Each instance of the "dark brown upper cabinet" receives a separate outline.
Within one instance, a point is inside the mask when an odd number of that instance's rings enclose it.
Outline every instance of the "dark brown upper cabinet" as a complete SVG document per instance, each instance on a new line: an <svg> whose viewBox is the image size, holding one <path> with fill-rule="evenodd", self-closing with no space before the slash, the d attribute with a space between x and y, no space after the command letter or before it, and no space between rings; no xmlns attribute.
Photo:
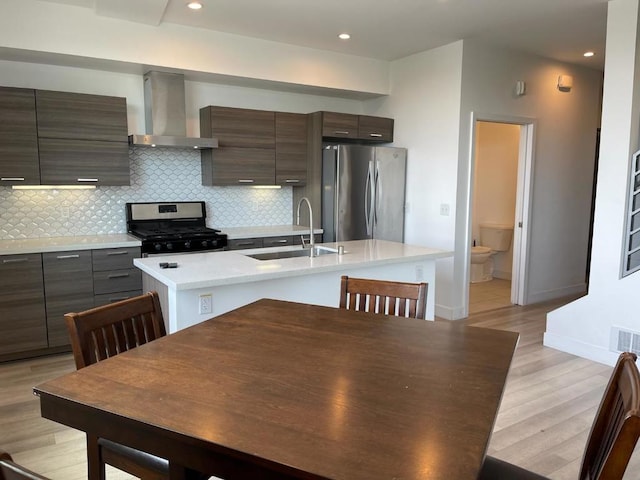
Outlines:
<svg viewBox="0 0 640 480"><path fill-rule="evenodd" d="M390 118L338 113L334 112L320 112L321 116L322 138L330 141L338 141L342 140L363 142L370 143L388 143L393 141L393 132L394 120Z"/></svg>
<svg viewBox="0 0 640 480"><path fill-rule="evenodd" d="M213 106L200 109L200 136L218 138L219 148L201 151L202 171L202 185L230 186L235 185L273 185L275 181L276 156L276 135L275 112L258 110Z"/></svg>
<svg viewBox="0 0 640 480"><path fill-rule="evenodd" d="M64 92L36 90L36 100L38 119L38 137L43 138L50 138L118 142L128 142L128 134L125 98Z"/></svg>
<svg viewBox="0 0 640 480"><path fill-rule="evenodd" d="M0 185L36 185L40 183L35 97L35 90L4 87L0 87Z"/></svg>
<svg viewBox="0 0 640 480"><path fill-rule="evenodd" d="M306 184L307 172L307 144L308 116L303 114L276 112L275 117L276 165L276 174L275 183L279 185L299 186Z"/></svg>
<svg viewBox="0 0 640 480"><path fill-rule="evenodd" d="M269 111L213 106L208 106L200 110L201 130L201 136L213 138L218 138L219 148L229 147L260 148L275 149L275 112Z"/></svg>
<svg viewBox="0 0 640 480"><path fill-rule="evenodd" d="M130 172L128 150L128 134L125 98L73 93L36 90L36 102L40 164L40 183L44 185L130 185Z"/></svg>
<svg viewBox="0 0 640 480"><path fill-rule="evenodd" d="M130 169L127 143L67 139L42 138L39 140L40 158L41 185L130 185Z"/></svg>
<svg viewBox="0 0 640 480"><path fill-rule="evenodd" d="M358 118L358 139L383 142L393 142L393 136L394 120L390 118L367 116L360 115Z"/></svg>

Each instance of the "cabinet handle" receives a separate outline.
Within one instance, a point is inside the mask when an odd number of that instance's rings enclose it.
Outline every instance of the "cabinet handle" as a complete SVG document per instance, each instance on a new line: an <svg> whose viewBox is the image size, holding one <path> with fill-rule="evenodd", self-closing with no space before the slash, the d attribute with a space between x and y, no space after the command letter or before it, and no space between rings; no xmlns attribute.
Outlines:
<svg viewBox="0 0 640 480"><path fill-rule="evenodd" d="M248 246L255 245L256 242L250 241L252 242L239 242L235 245L240 246Z"/></svg>
<svg viewBox="0 0 640 480"><path fill-rule="evenodd" d="M334 134L339 135L349 135L350 132L348 131L334 131Z"/></svg>
<svg viewBox="0 0 640 480"><path fill-rule="evenodd" d="M56 258L60 260L67 259L73 259L80 258L80 255L78 254L72 254L70 255L58 255Z"/></svg>
<svg viewBox="0 0 640 480"><path fill-rule="evenodd" d="M281 240L275 240L271 242L273 243L288 243L288 240L284 239L279 239Z"/></svg>
<svg viewBox="0 0 640 480"><path fill-rule="evenodd" d="M114 252L109 252L108 251L107 256L126 255L127 253L127 251L116 251Z"/></svg>
<svg viewBox="0 0 640 480"><path fill-rule="evenodd" d="M106 277L109 279L113 279L129 277L131 275L128 273L122 273L118 274L111 274Z"/></svg>
<svg viewBox="0 0 640 480"><path fill-rule="evenodd" d="M372 137L379 138L383 136L382 134L376 133L370 133L369 136Z"/></svg>
<svg viewBox="0 0 640 480"><path fill-rule="evenodd" d="M285 183L298 183L301 181L298 179L287 179L286 178Z"/></svg>
<svg viewBox="0 0 640 480"><path fill-rule="evenodd" d="M3 260L3 264L14 263L23 263L28 262L28 258L18 258L14 259L5 259Z"/></svg>
<svg viewBox="0 0 640 480"><path fill-rule="evenodd" d="M254 180L252 179L240 179L239 178L238 183L254 183Z"/></svg>
<svg viewBox="0 0 640 480"><path fill-rule="evenodd" d="M94 183L99 181L99 179L97 178L77 178L77 181L80 182L89 182Z"/></svg>
<svg viewBox="0 0 640 480"><path fill-rule="evenodd" d="M0 177L0 181L25 181L25 178L23 177Z"/></svg>

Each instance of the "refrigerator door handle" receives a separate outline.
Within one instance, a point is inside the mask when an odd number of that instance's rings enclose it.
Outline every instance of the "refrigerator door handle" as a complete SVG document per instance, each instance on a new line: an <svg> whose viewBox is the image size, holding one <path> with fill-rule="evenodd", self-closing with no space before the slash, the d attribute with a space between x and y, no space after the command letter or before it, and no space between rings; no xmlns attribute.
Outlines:
<svg viewBox="0 0 640 480"><path fill-rule="evenodd" d="M376 164L374 180L374 194L373 223L374 227L378 222L378 214L379 198L382 193L382 181L379 175L379 171Z"/></svg>
<svg viewBox="0 0 640 480"><path fill-rule="evenodd" d="M373 168L372 162L370 162L367 174L365 189L364 208L365 219L367 235L371 236L373 227L372 223L373 221L374 201Z"/></svg>

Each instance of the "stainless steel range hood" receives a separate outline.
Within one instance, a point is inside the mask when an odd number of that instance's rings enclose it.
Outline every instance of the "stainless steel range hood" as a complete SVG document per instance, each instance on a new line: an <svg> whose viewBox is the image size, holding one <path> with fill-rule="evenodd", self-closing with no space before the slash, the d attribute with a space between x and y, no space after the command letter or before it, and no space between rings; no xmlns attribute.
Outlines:
<svg viewBox="0 0 640 480"><path fill-rule="evenodd" d="M135 134L129 136L129 144L137 146L209 149L218 147L218 140L213 138L186 137L186 124L184 75L179 74L151 71L144 74L144 93L146 134Z"/></svg>

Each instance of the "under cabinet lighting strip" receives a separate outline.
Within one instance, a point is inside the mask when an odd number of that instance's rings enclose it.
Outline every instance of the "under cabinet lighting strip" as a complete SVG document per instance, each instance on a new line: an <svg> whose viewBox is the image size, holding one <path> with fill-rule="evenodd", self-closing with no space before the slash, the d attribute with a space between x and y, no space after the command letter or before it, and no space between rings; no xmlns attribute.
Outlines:
<svg viewBox="0 0 640 480"><path fill-rule="evenodd" d="M94 185L12 185L11 188L15 190L83 190L94 189L97 187Z"/></svg>

